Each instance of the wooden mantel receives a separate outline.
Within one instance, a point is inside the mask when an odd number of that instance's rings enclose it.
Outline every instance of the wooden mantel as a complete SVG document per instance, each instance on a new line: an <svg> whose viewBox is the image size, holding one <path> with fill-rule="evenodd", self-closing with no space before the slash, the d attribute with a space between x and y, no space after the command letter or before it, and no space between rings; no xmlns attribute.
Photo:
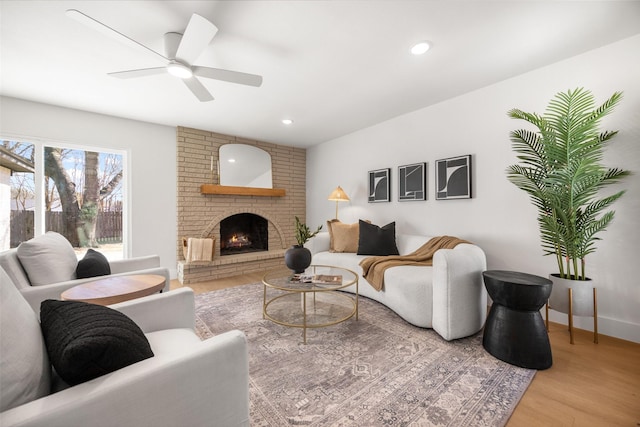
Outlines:
<svg viewBox="0 0 640 427"><path fill-rule="evenodd" d="M256 188L252 187L225 186L210 184L201 184L201 194L228 195L253 196L278 197L285 196L285 189Z"/></svg>

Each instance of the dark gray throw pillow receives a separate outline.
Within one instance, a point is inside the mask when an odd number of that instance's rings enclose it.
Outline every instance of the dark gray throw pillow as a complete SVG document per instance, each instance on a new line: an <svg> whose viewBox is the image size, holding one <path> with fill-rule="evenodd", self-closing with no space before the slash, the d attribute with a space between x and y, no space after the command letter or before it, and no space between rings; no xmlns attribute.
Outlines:
<svg viewBox="0 0 640 427"><path fill-rule="evenodd" d="M357 255L372 255L376 256L399 255L396 244L395 233L395 222L390 223L382 227L359 220L359 241Z"/></svg>
<svg viewBox="0 0 640 427"><path fill-rule="evenodd" d="M46 300L41 303L40 314L41 326L49 358L58 375L68 384L75 385L98 377L151 357L153 353L146 337L138 325L125 315L111 308L82 302L51 300Z"/></svg>
<svg viewBox="0 0 640 427"><path fill-rule="evenodd" d="M82 260L79 261L76 268L76 278L80 279L107 275L111 274L110 266L106 257L101 253L90 248L86 253Z"/></svg>

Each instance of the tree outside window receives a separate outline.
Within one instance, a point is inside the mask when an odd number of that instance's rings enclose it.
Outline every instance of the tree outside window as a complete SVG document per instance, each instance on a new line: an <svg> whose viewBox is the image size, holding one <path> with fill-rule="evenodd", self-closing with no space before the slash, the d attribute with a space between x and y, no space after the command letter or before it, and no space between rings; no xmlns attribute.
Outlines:
<svg viewBox="0 0 640 427"><path fill-rule="evenodd" d="M26 164L34 166L33 171L15 170L11 171L11 247L17 246L20 242L33 237L33 224L37 193L36 188L41 188L44 201L45 231L55 231L64 235L75 248L94 248L106 243L120 245L121 253L123 200L122 184L123 176L123 155L103 152L47 146L42 147L44 162L43 168L44 184L40 187L35 185L35 169L34 152L38 147L30 143L11 141L1 141L0 147L3 151L19 158Z"/></svg>

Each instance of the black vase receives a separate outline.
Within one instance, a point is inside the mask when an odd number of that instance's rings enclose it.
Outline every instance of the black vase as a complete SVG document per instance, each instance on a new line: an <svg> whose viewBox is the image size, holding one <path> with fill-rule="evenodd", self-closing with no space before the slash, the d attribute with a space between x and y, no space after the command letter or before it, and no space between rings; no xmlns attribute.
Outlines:
<svg viewBox="0 0 640 427"><path fill-rule="evenodd" d="M308 248L298 245L294 245L285 252L285 263L288 268L292 270L297 274L303 273L306 269L311 263L312 255Z"/></svg>

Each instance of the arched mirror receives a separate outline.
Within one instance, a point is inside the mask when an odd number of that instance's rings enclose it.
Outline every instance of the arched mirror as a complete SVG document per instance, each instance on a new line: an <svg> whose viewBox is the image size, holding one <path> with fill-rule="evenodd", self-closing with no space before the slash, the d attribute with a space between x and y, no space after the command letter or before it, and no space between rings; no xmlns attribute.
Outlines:
<svg viewBox="0 0 640 427"><path fill-rule="evenodd" d="M263 150L254 146L242 144L224 144L219 149L219 167L220 185L225 186L234 186L264 188L272 188L272 179L271 158L270 154Z"/></svg>

